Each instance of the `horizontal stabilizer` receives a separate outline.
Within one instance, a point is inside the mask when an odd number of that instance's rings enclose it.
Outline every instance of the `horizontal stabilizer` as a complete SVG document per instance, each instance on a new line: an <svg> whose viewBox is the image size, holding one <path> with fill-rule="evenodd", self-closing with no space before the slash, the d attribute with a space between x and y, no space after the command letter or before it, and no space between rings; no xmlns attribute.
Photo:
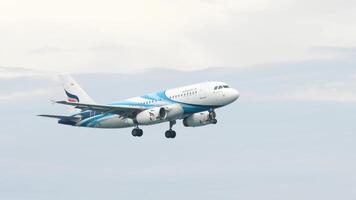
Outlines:
<svg viewBox="0 0 356 200"><path fill-rule="evenodd" d="M38 115L36 116L46 117L59 119L66 120L76 120L79 118L72 116L68 116L54 115Z"/></svg>

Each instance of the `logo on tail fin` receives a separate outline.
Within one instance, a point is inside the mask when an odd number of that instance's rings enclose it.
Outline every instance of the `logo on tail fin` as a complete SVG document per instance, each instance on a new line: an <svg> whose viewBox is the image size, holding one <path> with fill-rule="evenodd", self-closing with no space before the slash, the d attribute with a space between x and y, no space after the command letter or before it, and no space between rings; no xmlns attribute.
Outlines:
<svg viewBox="0 0 356 200"><path fill-rule="evenodd" d="M79 102L79 100L78 96L75 95L70 93L69 92L65 90L65 92L68 98L68 100L67 98L68 102Z"/></svg>

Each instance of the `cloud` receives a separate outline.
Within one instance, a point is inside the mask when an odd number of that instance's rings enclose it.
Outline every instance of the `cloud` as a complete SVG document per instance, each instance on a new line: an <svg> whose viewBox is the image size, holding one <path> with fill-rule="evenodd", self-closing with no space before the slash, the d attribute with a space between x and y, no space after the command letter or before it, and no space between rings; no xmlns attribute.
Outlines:
<svg viewBox="0 0 356 200"><path fill-rule="evenodd" d="M338 57L338 53L312 50L313 48L323 46L341 46L348 48L356 45L354 20L356 16L356 4L352 1L332 1L260 0L245 1L223 0L162 1L156 0L148 2L143 0L127 1L106 0L102 1L66 0L57 3L42 0L26 1L12 1L6 0L0 2L0 10L2 14L0 32L0 55L6 55L0 61L1 66L26 66L27 68L51 71L80 72L135 72L157 67L175 69L195 70L213 67L245 67L278 62L293 62L311 59L326 59Z"/></svg>
<svg viewBox="0 0 356 200"><path fill-rule="evenodd" d="M352 60L356 54L356 46L320 46L322 47L317 47L312 50L316 51L321 52L324 54L334 55L339 57L342 58L350 59Z"/></svg>
<svg viewBox="0 0 356 200"><path fill-rule="evenodd" d="M81 52L87 52L94 51L101 52L99 51L108 52L119 52L123 50L124 48L118 45L114 45L112 44L110 45L102 45L85 48L65 48L50 46L45 46L35 49L29 51L28 53L31 54L50 54L63 53L74 52L72 53Z"/></svg>
<svg viewBox="0 0 356 200"><path fill-rule="evenodd" d="M46 71L35 70L23 68L15 67L0 67L0 84L1 82L0 91L0 102L7 102L12 101L21 102L25 100L36 98L46 95L48 96L55 94L53 89L58 83L58 77L55 73L51 73Z"/></svg>
<svg viewBox="0 0 356 200"><path fill-rule="evenodd" d="M29 51L30 54L42 54L53 53L57 53L61 52L66 51L65 49L57 47L45 46L41 47L40 47Z"/></svg>
<svg viewBox="0 0 356 200"><path fill-rule="evenodd" d="M323 101L346 102L352 102L356 103L356 79L348 81L341 81L329 83L325 83L320 85L318 84L306 86L303 88L284 95L281 97L288 100L292 100L313 101Z"/></svg>
<svg viewBox="0 0 356 200"><path fill-rule="evenodd" d="M248 93L246 98L251 100L262 101L282 101L286 100L299 101L317 101L340 102L352 102L356 103L356 74L350 78L346 80L342 80L329 82L322 82L310 84L300 84L300 86L296 88L288 88L284 91L280 91L273 94L268 94Z"/></svg>
<svg viewBox="0 0 356 200"><path fill-rule="evenodd" d="M52 93L53 95L53 89L51 88L47 88L43 89L39 89L24 91L18 91L10 93L0 94L0 102L12 101L24 102L22 101L30 99L34 98L37 98L41 96L44 96L49 97Z"/></svg>
<svg viewBox="0 0 356 200"><path fill-rule="evenodd" d="M0 66L0 80L6 80L20 78L30 77L34 77L44 79L58 80L57 79L56 73L51 72L43 70L36 70L27 68L15 67L6 67Z"/></svg>

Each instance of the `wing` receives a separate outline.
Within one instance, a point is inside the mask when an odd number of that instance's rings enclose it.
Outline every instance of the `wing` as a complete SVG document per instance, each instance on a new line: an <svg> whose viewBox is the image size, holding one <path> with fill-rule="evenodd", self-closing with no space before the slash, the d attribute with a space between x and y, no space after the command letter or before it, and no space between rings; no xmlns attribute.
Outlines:
<svg viewBox="0 0 356 200"><path fill-rule="evenodd" d="M76 106L74 107L79 109L86 110L92 110L94 111L107 113L118 114L124 117L134 118L138 113L142 111L148 109L144 107L135 106L115 105L108 105L92 104L80 103L64 101L57 101L56 103L67 105Z"/></svg>

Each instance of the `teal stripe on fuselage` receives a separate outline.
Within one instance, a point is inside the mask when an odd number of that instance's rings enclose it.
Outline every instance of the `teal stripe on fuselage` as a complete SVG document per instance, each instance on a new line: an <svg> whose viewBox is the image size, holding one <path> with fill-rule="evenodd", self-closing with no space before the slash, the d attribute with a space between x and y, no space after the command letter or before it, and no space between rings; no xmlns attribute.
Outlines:
<svg viewBox="0 0 356 200"><path fill-rule="evenodd" d="M90 125L90 127L94 127L99 123L104 121L108 119L103 119L103 118L115 115L113 114L106 114L101 117L96 119L92 122L87 125Z"/></svg>
<svg viewBox="0 0 356 200"><path fill-rule="evenodd" d="M118 105L127 106L132 106L145 107L149 108L151 107L155 107L158 105L151 104L147 104L132 102L126 101L123 101L119 102L115 102L108 105L116 105L120 106Z"/></svg>
<svg viewBox="0 0 356 200"><path fill-rule="evenodd" d="M171 104L177 104L181 105L184 111L184 114L191 114L193 113L205 111L220 107L221 106L205 105L200 105L190 104L182 102L176 101L166 96L166 91L163 91L152 94L148 94L140 97L146 99L151 100L162 103ZM80 126L88 126L90 123L97 124L100 119L114 114L107 113L109 114L103 114L101 113L94 116L90 116L92 111L88 110L81 113L76 114L76 115L80 114L84 116L85 116L86 121L81 124ZM151 104L146 104L134 102L126 100L123 101L114 102L108 105L113 105L134 106L148 108L146 109L161 106L163 105Z"/></svg>
<svg viewBox="0 0 356 200"><path fill-rule="evenodd" d="M174 100L168 97L167 96L165 93L167 91L160 91L162 92L158 92L157 95L158 96L163 100L170 103L174 104L178 104L182 105L183 109L185 114L191 114L193 113L205 111L213 109L218 107L220 106L214 106L208 105L210 106L201 105L197 105L180 102Z"/></svg>
<svg viewBox="0 0 356 200"><path fill-rule="evenodd" d="M141 98L147 99L150 100L157 101L160 99L153 97L155 96L149 95L145 95L141 96Z"/></svg>
<svg viewBox="0 0 356 200"><path fill-rule="evenodd" d="M96 115L88 119L79 126L87 127L90 123L91 123L95 121L108 116L112 115L114 114L98 114L100 115Z"/></svg>
<svg viewBox="0 0 356 200"><path fill-rule="evenodd" d="M185 114L189 114L199 112L205 111L220 107L221 106L205 105L200 105L190 104L182 102L176 101L166 96L166 91L162 91L155 93L141 96L141 98L146 98L144 99L152 100L158 102L163 102L169 104L180 104L183 108ZM145 104L128 101L126 100L127 101L123 101L115 102L109 105L117 105L136 106L145 107L150 108L160 106L162 105L150 104Z"/></svg>

